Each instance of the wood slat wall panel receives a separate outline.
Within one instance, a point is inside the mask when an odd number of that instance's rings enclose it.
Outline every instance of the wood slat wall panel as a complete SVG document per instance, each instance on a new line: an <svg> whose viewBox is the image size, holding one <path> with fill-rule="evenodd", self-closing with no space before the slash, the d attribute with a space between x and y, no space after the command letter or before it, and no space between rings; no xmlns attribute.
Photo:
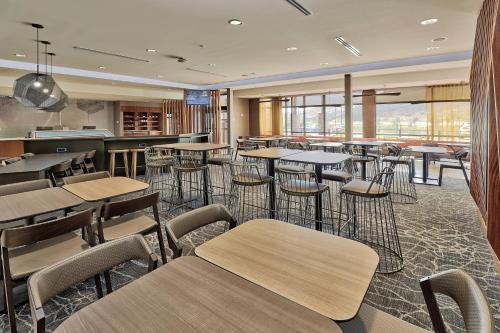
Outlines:
<svg viewBox="0 0 500 333"><path fill-rule="evenodd" d="M194 105L187 105L185 100L164 100L163 107L165 114L165 128L166 134L182 134L202 132L212 132L212 137L211 138L213 143L220 143L221 138L220 127L220 118L221 114L220 97L219 91L211 91L211 97L212 101L210 106Z"/></svg>
<svg viewBox="0 0 500 333"><path fill-rule="evenodd" d="M471 89L471 143L472 147L471 168L471 194L476 202L487 225L488 237L496 253L500 256L500 195L498 191L500 187L499 144L498 136L500 132L498 124L499 110L497 103L500 99L500 77L498 73L500 62L499 44L500 40L500 19L498 15L500 0L485 0L479 15L477 23L476 34L470 79Z"/></svg>

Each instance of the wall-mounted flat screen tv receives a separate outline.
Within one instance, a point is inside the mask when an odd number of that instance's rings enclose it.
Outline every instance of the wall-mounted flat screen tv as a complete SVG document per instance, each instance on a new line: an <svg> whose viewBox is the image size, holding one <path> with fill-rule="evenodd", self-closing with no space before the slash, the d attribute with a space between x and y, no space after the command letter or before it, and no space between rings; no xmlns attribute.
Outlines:
<svg viewBox="0 0 500 333"><path fill-rule="evenodd" d="M211 103L211 92L208 90L190 90L186 91L186 104L189 105L210 105Z"/></svg>

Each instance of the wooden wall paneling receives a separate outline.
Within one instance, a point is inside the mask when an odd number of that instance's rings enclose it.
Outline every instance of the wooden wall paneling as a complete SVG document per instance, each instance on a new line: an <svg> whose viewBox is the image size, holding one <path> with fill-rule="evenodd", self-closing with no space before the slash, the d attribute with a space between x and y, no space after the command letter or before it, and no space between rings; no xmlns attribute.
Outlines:
<svg viewBox="0 0 500 333"><path fill-rule="evenodd" d="M363 137L368 138L376 138L376 90L362 90L362 106L363 110L362 111L363 119L362 124L363 122Z"/></svg>

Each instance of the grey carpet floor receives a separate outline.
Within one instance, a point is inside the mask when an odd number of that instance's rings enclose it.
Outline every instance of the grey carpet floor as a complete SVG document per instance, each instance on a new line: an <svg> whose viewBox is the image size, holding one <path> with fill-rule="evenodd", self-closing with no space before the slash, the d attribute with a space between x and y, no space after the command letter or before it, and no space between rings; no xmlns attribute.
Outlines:
<svg viewBox="0 0 500 333"><path fill-rule="evenodd" d="M431 329L431 324L418 283L421 277L452 268L461 268L473 276L479 283L487 295L494 313L497 328L500 332L500 276L496 269L495 260L482 230L481 223L476 207L460 174L449 170L443 187L417 185L418 199L417 204L395 204L395 210L400 239L404 257L404 268L399 272L387 275L376 274L365 300L368 303L391 314L424 328ZM91 281L77 286L50 301L44 308L47 315L47 329L52 330L74 312L96 300L94 287ZM132 262L116 268L112 273L113 283L117 289L146 273L146 266L139 262ZM182 239L185 254L191 254L195 246L223 232L223 225L212 225L196 231ZM453 302L441 296L438 300L443 308L443 315L451 332L465 332L460 311ZM29 304L24 304L16 308L18 332L32 332ZM7 316L3 313L0 317L0 331L8 332ZM147 237L158 254L159 254L155 237ZM167 223L167 217L162 222Z"/></svg>

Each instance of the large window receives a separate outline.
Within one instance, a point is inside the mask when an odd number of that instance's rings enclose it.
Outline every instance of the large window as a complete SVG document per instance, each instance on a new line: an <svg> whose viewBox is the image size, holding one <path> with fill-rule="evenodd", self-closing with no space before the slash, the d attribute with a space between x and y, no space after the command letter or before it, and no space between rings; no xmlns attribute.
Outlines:
<svg viewBox="0 0 500 333"><path fill-rule="evenodd" d="M428 127L426 104L416 104L402 103L400 104L378 104L376 107L376 122L377 138L404 138L427 139Z"/></svg>

